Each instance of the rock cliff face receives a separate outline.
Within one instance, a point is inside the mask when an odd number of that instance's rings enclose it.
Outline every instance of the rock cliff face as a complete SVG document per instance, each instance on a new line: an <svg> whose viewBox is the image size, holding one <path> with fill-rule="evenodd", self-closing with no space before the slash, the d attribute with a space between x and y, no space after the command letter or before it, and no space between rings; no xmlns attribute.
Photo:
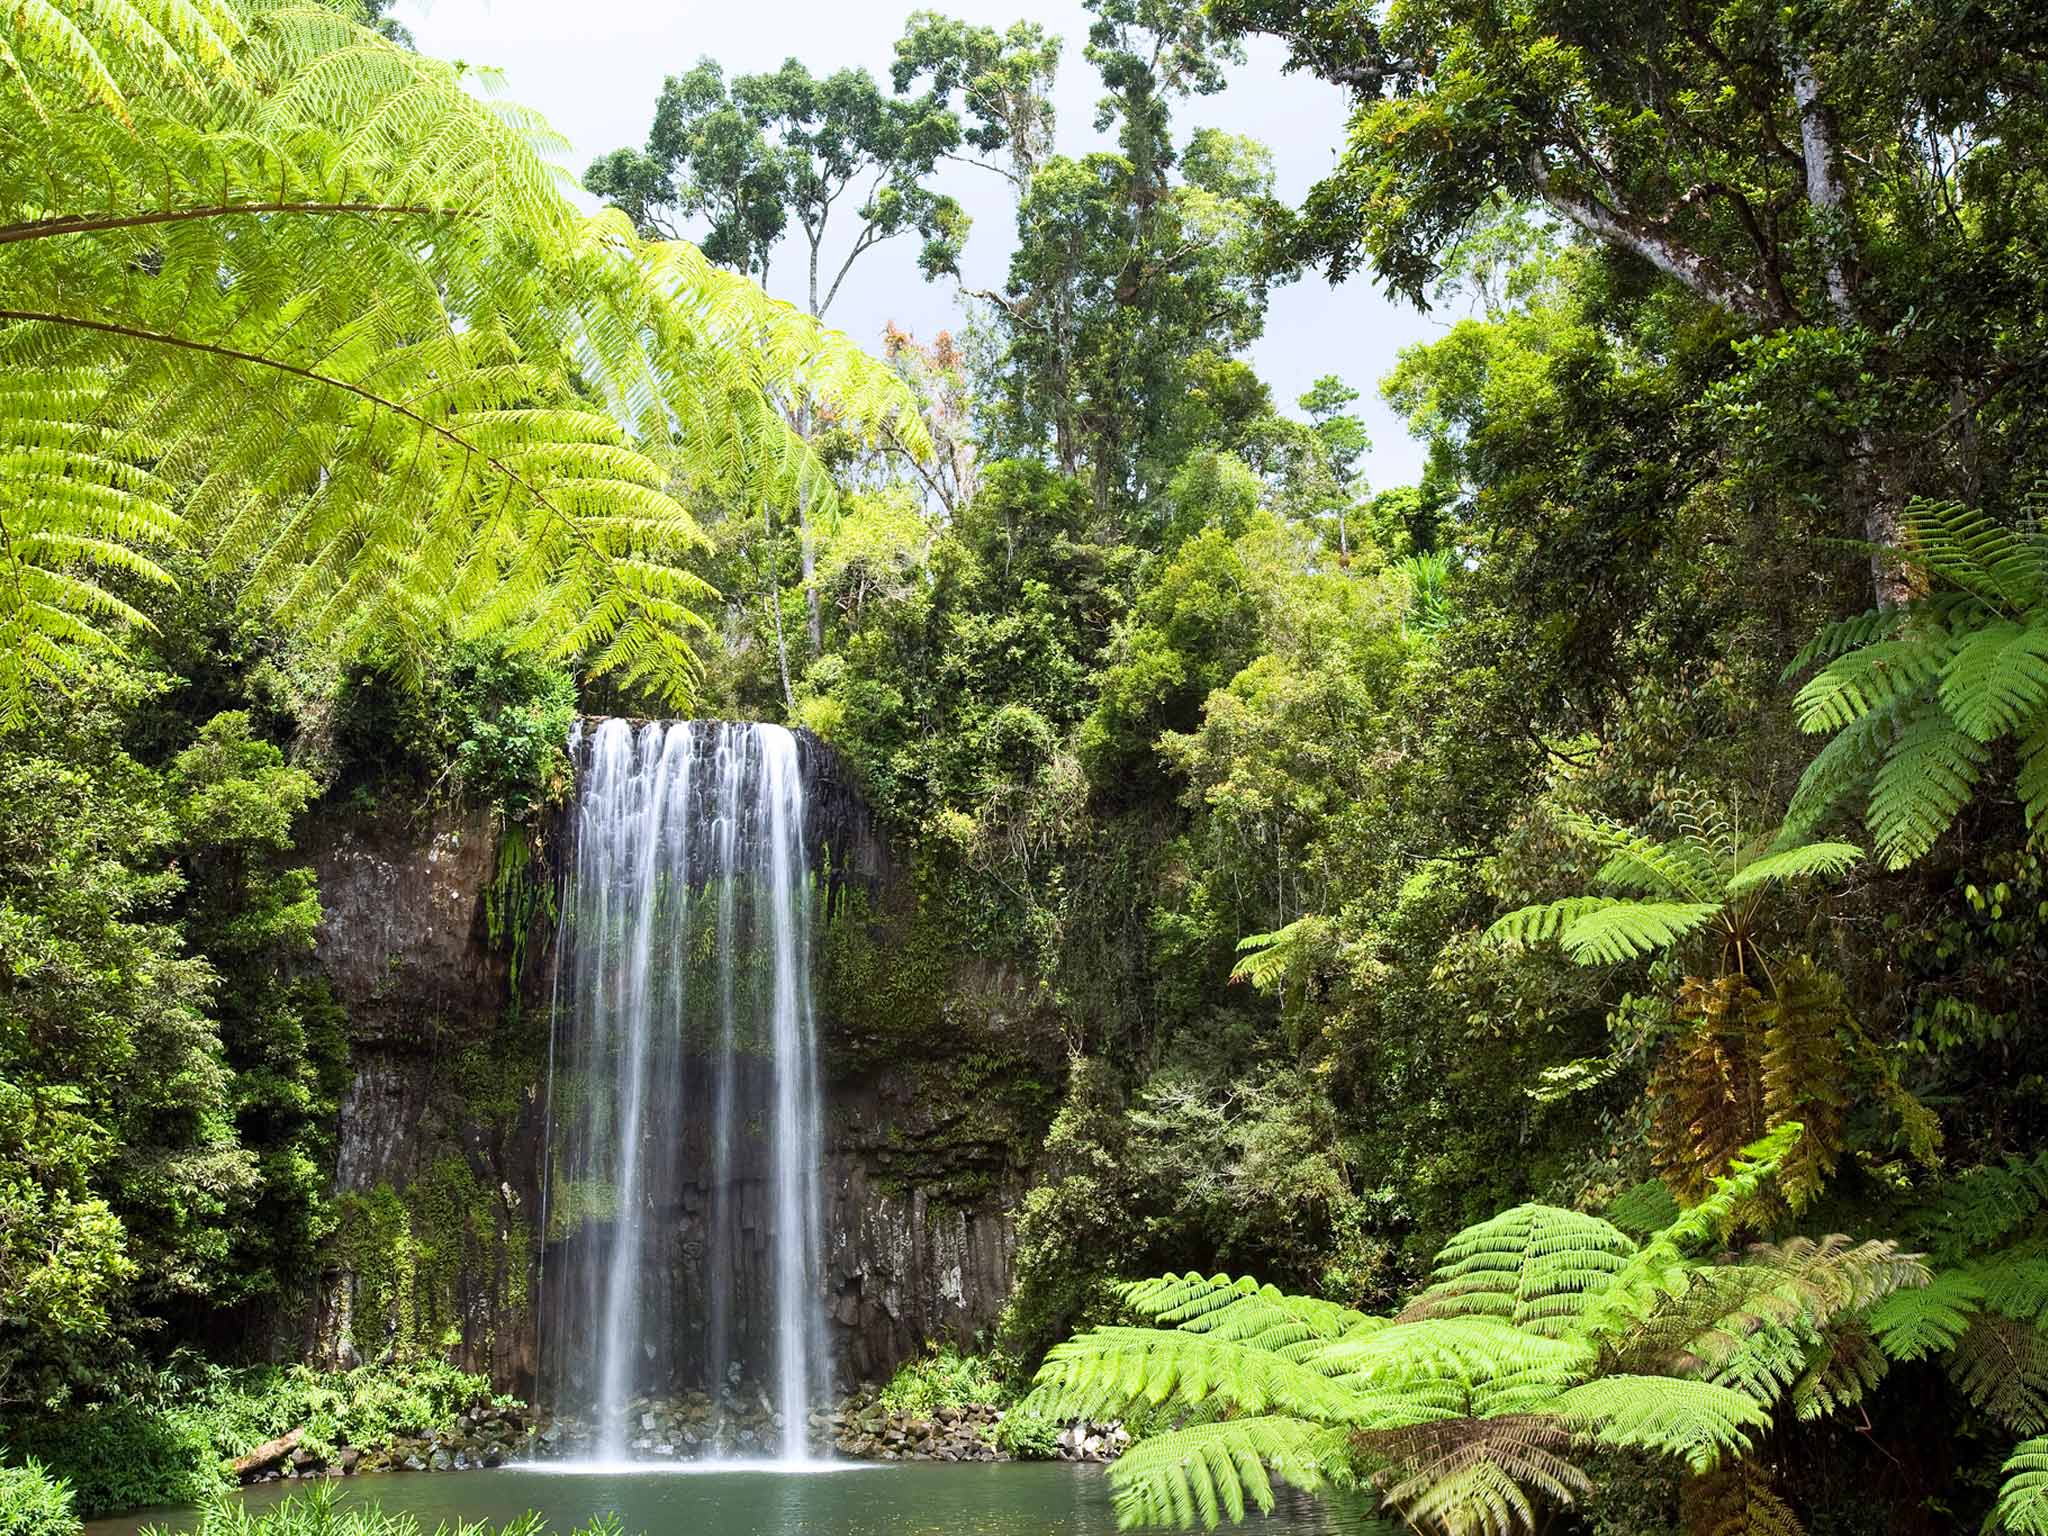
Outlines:
<svg viewBox="0 0 2048 1536"><path fill-rule="evenodd" d="M446 810L423 819L347 816L324 821L309 838L324 908L318 958L350 1014L355 1078L342 1106L336 1172L342 1224L302 1341L308 1356L338 1365L395 1353L438 1352L521 1393L533 1393L550 1336L576 1325L575 1298L547 1295L547 1255L598 1231L577 1213L551 1212L546 1242L540 1228L557 833L515 830L509 847L487 816ZM974 965L951 939L944 914L931 914L827 749L803 737L808 839L822 916L815 940L828 1146L825 1305L841 1383L882 1379L929 1340L967 1342L994 1323L1009 1290L1015 1209L1055 1100L1061 1060L1055 1034L1019 979ZM674 1304L684 1318L695 1292L687 1191L675 1221ZM691 1353L686 1337L659 1343L683 1366Z"/></svg>

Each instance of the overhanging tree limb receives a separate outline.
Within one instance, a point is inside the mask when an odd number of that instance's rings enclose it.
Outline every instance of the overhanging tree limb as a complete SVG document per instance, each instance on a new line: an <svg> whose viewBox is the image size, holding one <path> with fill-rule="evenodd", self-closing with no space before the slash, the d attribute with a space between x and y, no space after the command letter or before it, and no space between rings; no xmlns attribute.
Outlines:
<svg viewBox="0 0 2048 1536"><path fill-rule="evenodd" d="M1538 150L1530 153L1527 165L1539 196L1551 207L1594 237L1627 249L1701 297L1759 325L1773 327L1791 320L1758 288L1731 275L1710 258L1683 245L1667 232L1612 208L1595 197L1558 186Z"/></svg>

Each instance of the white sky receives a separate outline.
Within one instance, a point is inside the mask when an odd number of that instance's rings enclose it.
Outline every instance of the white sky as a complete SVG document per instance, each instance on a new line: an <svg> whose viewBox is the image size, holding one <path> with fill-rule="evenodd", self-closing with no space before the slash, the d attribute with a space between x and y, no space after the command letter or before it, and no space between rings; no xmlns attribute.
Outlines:
<svg viewBox="0 0 2048 1536"><path fill-rule="evenodd" d="M1076 0L701 0L401 0L393 14L412 29L423 52L504 70L512 98L537 109L574 146L568 164L579 175L590 159L614 147L643 144L663 79L708 54L733 74L769 70L795 55L816 73L864 65L884 84L905 15L919 5L993 26L1034 19L1066 40L1056 92L1059 149L1076 154L1098 146L1091 119L1100 84L1082 54L1089 17ZM1421 315L1357 278L1335 290L1313 274L1275 292L1253 361L1284 410L1321 374L1335 372L1357 389L1375 448L1364 466L1376 488L1408 483L1420 472L1422 452L1378 398L1376 385L1403 345L1438 334L1448 317ZM1308 76L1281 74L1278 46L1256 39L1227 91L1179 105L1175 130L1182 141L1198 125L1257 137L1274 151L1280 196L1295 202L1336 156L1345 125L1342 93ZM872 249L854 266L827 321L872 346L887 321L925 337L960 321L953 284L925 284L916 269L912 234ZM975 220L962 263L967 287L1001 288L1013 239L1012 201L1007 180L975 167L948 165L937 184L960 199ZM803 274L797 241L789 237L776 251L769 287L798 302Z"/></svg>

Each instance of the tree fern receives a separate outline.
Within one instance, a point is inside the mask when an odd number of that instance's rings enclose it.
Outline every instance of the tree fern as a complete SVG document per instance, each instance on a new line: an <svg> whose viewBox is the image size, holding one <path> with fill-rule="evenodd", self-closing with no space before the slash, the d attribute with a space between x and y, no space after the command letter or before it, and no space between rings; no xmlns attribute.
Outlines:
<svg viewBox="0 0 2048 1536"><path fill-rule="evenodd" d="M2041 761L2048 734L2048 568L2037 518L2012 528L1957 503L1921 500L1907 507L1898 558L1926 577L1929 595L1889 615L1872 614L1826 630L1795 660L1794 672L1822 663L1794 700L1802 730L1834 735L1802 779L1788 822L1812 828L1843 803L1861 800L1879 852L1890 867L1901 868L1929 852L1977 790L1996 744L2009 740L2019 746L2021 803L2030 829L2048 812L2048 764ZM2028 502L2038 508L2045 494L2037 487Z"/></svg>
<svg viewBox="0 0 2048 1536"><path fill-rule="evenodd" d="M1733 1259L1708 1258L1784 1165L1800 1134L1792 1124L1744 1151L1698 1202L1639 1243L1600 1218L1543 1206L1521 1206L1460 1232L1439 1254L1432 1284L1392 1320L1226 1276L1172 1275L1124 1287L1126 1305L1167 1328L1095 1328L1051 1350L1021 1411L1057 1416L1120 1414L1138 1405L1174 1416L1175 1428L1140 1442L1110 1472L1124 1524L1211 1524L1269 1504L1274 1476L1306 1489L1369 1487L1410 1529L1442 1533L1533 1532L1549 1510L1578 1503L1594 1485L1580 1457L1596 1448L1647 1453L1703 1478L1743 1462L1781 1408L1812 1418L1855 1403L1884 1363L1862 1321L1870 1309L1926 1279L1923 1268L1888 1244L1834 1238L1758 1246Z"/></svg>
<svg viewBox="0 0 2048 1536"><path fill-rule="evenodd" d="M16 15L9 78L0 82L0 376L0 725L20 718L37 688L64 683L88 655L148 621L128 593L164 580L164 552L198 542L266 604L347 652L373 646L404 658L431 655L451 631L501 630L546 653L643 682L676 701L688 692L707 589L688 569L702 538L670 481L755 500L831 496L825 472L784 423L780 402L811 399L856 433L889 426L914 447L922 440L908 397L876 362L683 247L644 247L619 215L585 219L563 195L554 137L529 114L469 91L459 69L402 50L334 10L276 0L44 0Z"/></svg>
<svg viewBox="0 0 2048 1536"><path fill-rule="evenodd" d="M1660 841L1608 818L1574 815L1562 818L1562 827L1577 840L1607 855L1594 884L1631 893L1625 896L1581 895L1516 909L1497 920L1487 935L1495 941L1523 945L1555 941L1579 964L1613 964L1669 949L1703 930L1719 932L1731 971L1748 971L1758 896L1766 890L1804 880L1837 878L1863 856L1855 845L1841 842L1803 843L1782 833L1761 842L1743 840L1719 808L1702 796L1681 804L1679 836Z"/></svg>

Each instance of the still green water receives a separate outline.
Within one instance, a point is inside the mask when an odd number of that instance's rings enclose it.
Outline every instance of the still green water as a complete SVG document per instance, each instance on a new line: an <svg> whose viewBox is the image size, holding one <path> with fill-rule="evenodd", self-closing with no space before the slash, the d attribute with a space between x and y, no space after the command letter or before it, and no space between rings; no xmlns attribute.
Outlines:
<svg viewBox="0 0 2048 1536"><path fill-rule="evenodd" d="M1116 1530L1108 1484L1100 1467L1053 1463L847 1465L799 1473L760 1470L622 1471L584 1473L514 1468L464 1473L394 1474L350 1480L343 1485L347 1501L415 1515L426 1530L457 1520L505 1521L532 1508L545 1514L556 1533L572 1531L594 1517L616 1510L626 1536L1008 1536L1114 1536ZM1273 1516L1234 1528L1259 1536L1345 1536L1385 1529L1367 1517L1289 1498ZM154 1524L166 1531L188 1530L196 1519L190 1512L158 1512L90 1523L87 1536L129 1536ZM290 1495L293 1484L268 1484L240 1496L249 1509L260 1510Z"/></svg>

